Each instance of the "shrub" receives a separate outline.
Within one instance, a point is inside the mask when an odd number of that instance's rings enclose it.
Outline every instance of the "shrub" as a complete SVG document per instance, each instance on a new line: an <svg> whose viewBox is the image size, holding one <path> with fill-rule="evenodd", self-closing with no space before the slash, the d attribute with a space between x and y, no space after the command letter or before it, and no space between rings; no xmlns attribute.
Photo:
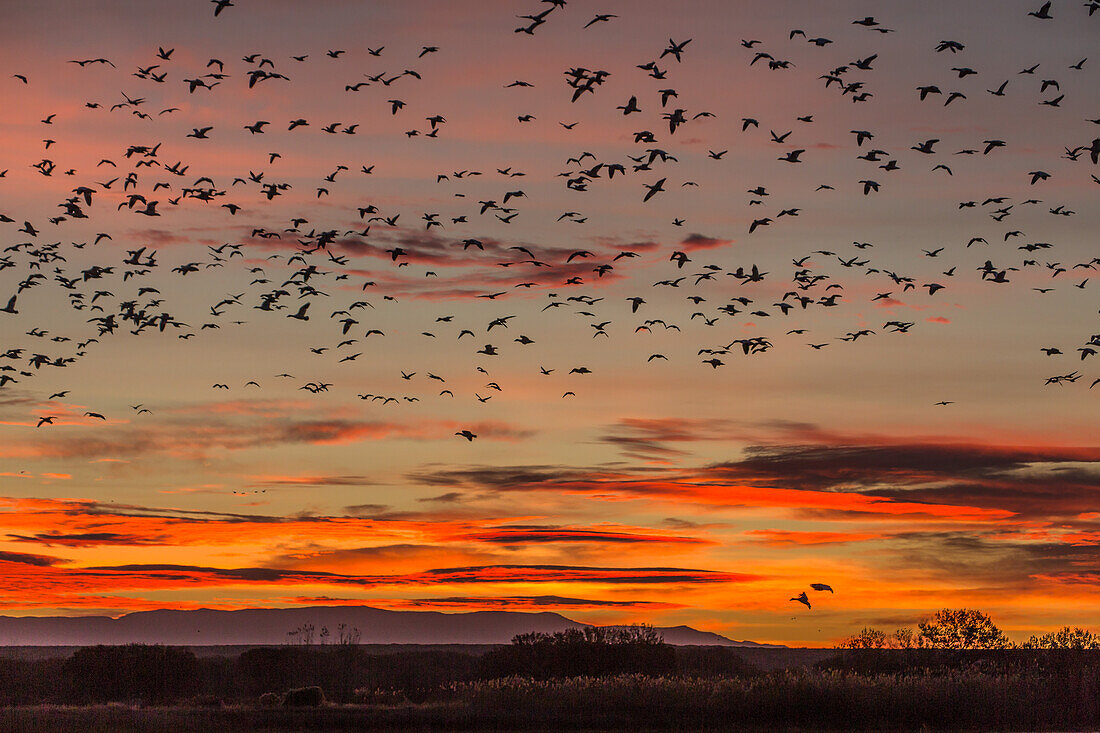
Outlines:
<svg viewBox="0 0 1100 733"><path fill-rule="evenodd" d="M492 678L513 675L530 675L543 678L548 677L592 676L634 673L661 674L674 671L676 664L675 652L652 627L639 626L635 627L585 627L552 633L529 633L514 637L511 645L485 654L482 658L483 676Z"/></svg>
<svg viewBox="0 0 1100 733"><path fill-rule="evenodd" d="M273 708L278 706L281 702L282 696L274 692L266 692L259 696L258 702L259 706L265 708Z"/></svg>
<svg viewBox="0 0 1100 733"><path fill-rule="evenodd" d="M125 646L97 646L78 649L63 665L63 675L70 691L70 698L80 702L128 702L165 703L193 696L197 689L198 667L195 656L189 649L159 645L130 644Z"/></svg>
<svg viewBox="0 0 1100 733"><path fill-rule="evenodd" d="M1077 627L1070 627L1066 626L1052 632L1038 636L1033 636L1020 646L1026 649L1100 649L1100 636L1084 629Z"/></svg>
<svg viewBox="0 0 1100 733"><path fill-rule="evenodd" d="M355 690L356 701L363 704L378 705L404 705L409 704L410 700L403 690L395 689L368 688L364 687Z"/></svg>
<svg viewBox="0 0 1100 733"><path fill-rule="evenodd" d="M323 692L321 688L317 686L289 689L285 694L282 702L284 707L319 707L323 705L325 700Z"/></svg>
<svg viewBox="0 0 1100 733"><path fill-rule="evenodd" d="M887 647L887 636L885 632L873 628L865 627L858 633L841 641L836 648L845 649L881 649Z"/></svg>
<svg viewBox="0 0 1100 733"><path fill-rule="evenodd" d="M842 649L910 649L916 647L918 643L913 630L908 628L899 628L890 634L878 629L866 627L856 634L843 640L835 648Z"/></svg>

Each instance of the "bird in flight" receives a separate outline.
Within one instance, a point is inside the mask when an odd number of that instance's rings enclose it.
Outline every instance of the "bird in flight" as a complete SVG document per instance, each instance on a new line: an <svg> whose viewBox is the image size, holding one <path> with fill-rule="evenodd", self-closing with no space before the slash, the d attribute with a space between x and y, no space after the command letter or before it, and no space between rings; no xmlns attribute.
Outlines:
<svg viewBox="0 0 1100 733"><path fill-rule="evenodd" d="M610 21L610 20L619 16L612 14L598 14L591 20L585 24L584 28L587 28L597 23Z"/></svg>
<svg viewBox="0 0 1100 733"><path fill-rule="evenodd" d="M812 608L805 590L798 595L788 600L798 602L808 607L806 608L812 610Z"/></svg>

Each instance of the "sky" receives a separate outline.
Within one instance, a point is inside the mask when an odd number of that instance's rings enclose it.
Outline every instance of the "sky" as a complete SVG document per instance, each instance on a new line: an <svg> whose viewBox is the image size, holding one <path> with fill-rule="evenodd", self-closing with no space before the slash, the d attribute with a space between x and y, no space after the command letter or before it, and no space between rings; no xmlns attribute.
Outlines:
<svg viewBox="0 0 1100 733"><path fill-rule="evenodd" d="M205 0L74 3L46 0L6 7L0 50L0 469L0 615L115 615L145 609L361 604L394 609L556 611L583 622L681 624L758 642L827 646L865 626L904 627L943 607L980 607L1016 640L1066 624L1100 627L1100 420L1098 416L1100 147L1099 13L1068 0L899 3L779 0L771 3L488 0L480 3L236 0L219 11ZM812 608L788 600L807 590Z"/></svg>

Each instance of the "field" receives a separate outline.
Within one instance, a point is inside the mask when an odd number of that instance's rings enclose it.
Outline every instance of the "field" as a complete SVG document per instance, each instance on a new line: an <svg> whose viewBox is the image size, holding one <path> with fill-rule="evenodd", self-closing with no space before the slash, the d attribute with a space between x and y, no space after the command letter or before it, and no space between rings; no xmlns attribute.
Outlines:
<svg viewBox="0 0 1100 733"><path fill-rule="evenodd" d="M75 654L66 659L1 659L0 730L21 733L64 731L124 731L487 730L767 730L983 730L994 729L1073 730L1100 728L1100 657L1094 652L919 652L915 651L827 652L823 650L750 650L753 657L769 654L794 666L766 671L740 657L742 650L686 646L672 650L672 667L659 674L625 673L562 676L544 668L536 674L497 676L494 667L503 664L499 653L429 650L399 651L288 647L200 658L178 649L161 658L164 667L139 674L122 647L100 647L97 656ZM326 685L320 705L285 706L283 692L311 681ZM102 670L113 686L98 685L74 664L103 661L113 654L114 672ZM164 653L165 648L147 647L138 651ZM614 667L621 659L598 661Z"/></svg>

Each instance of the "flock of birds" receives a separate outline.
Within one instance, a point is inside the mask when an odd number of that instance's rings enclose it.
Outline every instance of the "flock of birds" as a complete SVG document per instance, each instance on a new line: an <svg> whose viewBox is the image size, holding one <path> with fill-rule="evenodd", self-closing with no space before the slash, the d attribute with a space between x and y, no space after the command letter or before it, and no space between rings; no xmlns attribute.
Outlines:
<svg viewBox="0 0 1100 733"><path fill-rule="evenodd" d="M98 232L92 242L63 241L64 222L89 219L105 206L140 217L171 217L177 208L219 208L232 218L250 210L246 195L267 200L298 194L278 174L279 152L267 154L267 167L223 182L193 171L186 160L168 160L161 151L179 149L176 141L124 145L87 173L52 160L53 136L45 136L43 158L25 162L43 177L75 180L46 223L0 213L7 230L0 265L11 291L0 314L17 317L28 292L52 286L75 311L85 311L87 331L59 333L41 326L26 330L21 345L7 324L0 359L0 389L27 382L43 369L66 368L126 330L134 334L172 332L181 340L230 324L243 325L245 308L306 322L323 342L309 351L342 364L364 356L372 339L387 336L366 317L380 306L398 306L394 291L405 283L390 273L386 283L351 280L360 269L355 253L382 255L395 272L432 264L421 251L394 242L409 214L367 203L353 207L362 229L323 228L309 210L278 228L261 221L242 242L225 242L168 269L151 245L115 241L110 232ZM881 284L870 303L943 292L961 272L953 262L933 281L871 259L872 242L855 241L851 253L821 249L792 256L792 272L781 298L761 302L752 288L778 276L749 261L734 267L698 262L684 250L669 255L670 275L653 283L652 288L684 288L694 309L686 321L704 329L743 318L764 319L835 307L847 299L845 283L828 271L827 262ZM614 109L626 118L643 120L633 135L638 153L617 161L585 151L569 157L559 175L573 192L589 194L622 178L642 177L638 206L654 206L673 184L678 156L669 148L679 130L715 113L681 108L671 77L691 52L693 39L671 40L651 61L636 65L662 88L633 95ZM626 264L644 255L637 251L602 252L507 244L505 236L480 239L466 236L449 243L468 262L519 274L506 286L469 297L494 301L537 288L548 292L540 314L564 308L591 321L592 338L610 337L609 303L585 289L621 277ZM961 252L977 246L993 253L976 269L980 281L991 286L1011 284L1021 272L1046 273L1049 285L1031 288L1042 295L1063 284L1086 290L1100 258L1065 263L1053 257L1055 244L1033 240L1004 221L1028 207L1046 207L1053 218L1077 215L1065 206L990 194L959 202L958 209L980 212L1003 227L992 244L981 235L952 246ZM289 83L293 73L260 52L244 55L240 67L212 57L199 74L175 73L174 48L157 47L153 62L132 72L148 89L112 102L86 101L87 112L127 113L153 123L179 108L151 109L152 95L242 94L258 85ZM875 130L851 130L850 149L870 173L854 182L822 183L815 194L853 186L864 196L881 193L905 156L934 160L931 172L953 177L954 157L995 155L1009 143L992 137L951 153L937 149L940 139L917 140L906 154L878 149ZM527 174L511 166L439 173L435 183L460 184L479 176L497 176L502 194L464 203L465 193L452 194L466 208L453 216L425 210L414 227L435 235L490 216L507 226L519 217L528 194L515 180ZM240 292L213 298L207 314L183 319L164 300L156 281L171 274L181 278L231 266L236 258L242 263ZM510 333L516 315L502 315L483 324L460 324L455 314L441 314L421 335L428 338L470 338L480 373L506 346L494 337ZM823 86L856 103L872 101L871 83L878 53L823 70ZM407 68L398 73L377 72L342 87L347 94L371 89L393 118L408 106L395 92L430 73ZM716 370L740 354L749 357L772 350L775 338L764 335L703 343L696 353L699 362ZM760 185L748 188L750 217L748 235L800 215L800 206L770 204L771 191ZM571 103L597 94L611 72L574 66L563 71ZM930 83L913 91L922 101L942 97L946 108L977 94L1009 96L1010 78L989 88L957 90ZM813 351L883 333L909 333L917 322L891 318L878 329L860 328L804 344ZM283 134L355 135L360 124L289 119ZM807 148L794 146L795 130L767 130L781 166L805 164ZM644 318L645 295L626 297L635 333L687 328L667 318ZM1082 133L1062 154L1063 162L1097 165L1100 139ZM545 0L539 12L523 15L517 33L532 34L566 10L566 0ZM787 73L793 64L746 38L747 64ZM315 201L331 195L354 167L339 163L304 196ZM1100 332L1070 347L1043 347L1048 358L1073 352L1082 363L1100 350ZM1058 108L1066 96L1058 79L1042 78L1037 106ZM436 112L404 134L438 139L448 119ZM418 395L358 394L362 400L389 404L420 401ZM281 129L282 122L257 120L239 125L252 136ZM966 50L963 42L944 40L930 52L954 58ZM1045 384L1066 385L1082 380L1080 368L1048 376ZM982 73L966 65L944 66L959 84ZM734 285L737 293L718 305L701 290ZM823 49L834 42L795 28L789 35ZM205 124L185 136L202 141L227 132ZM1054 176L1042 168L1020 173L1036 188ZM871 17L850 21L882 35L895 32ZM482 404L504 388L492 380L473 396ZM334 383L310 380L298 388L313 393L328 392ZM583 24L582 31L614 22L617 15L604 13ZM761 121L746 116L739 125L742 134L761 133ZM419 379L440 382L438 396L454 397L443 376L429 373ZM81 68L115 64L107 57L70 60ZM582 226L588 217L570 209L556 220ZM921 250L924 258L947 260L952 251L941 247ZM1028 14L1040 21L1052 20L1052 2ZM414 56L419 61L442 52L438 46L422 45ZM1020 78L1034 78L1043 64L1033 63L1019 71ZM507 340L524 348L536 340L520 332ZM47 133L59 121L53 112L40 121ZM781 328L783 336L803 337L807 328ZM367 57L386 58L385 46L367 49ZM289 58L292 65L311 63L309 53ZM214 0L216 18L233 2ZM708 150L710 160L721 161L728 150ZM268 254L275 241L294 252ZM472 441L478 436L465 428L454 435ZM654 351L646 361L668 360L670 355ZM1088 61L1083 58L1068 69L1079 74ZM568 374L592 373L583 365L574 365ZM375 166L362 164L358 174L373 175ZM36 425L52 425L55 417L44 414ZM344 50L326 50L328 59L342 58ZM29 75L13 74L24 86L33 84ZM813 113L798 118L799 125L814 123ZM506 88L534 86L518 78ZM521 113L517 125L536 119ZM424 267L421 277L439 277ZM1089 18L1098 6L1087 2ZM506 283L494 273L488 282ZM577 123L559 122L568 131Z"/></svg>
<svg viewBox="0 0 1100 733"><path fill-rule="evenodd" d="M513 165L440 172L432 184L450 187L457 208L452 212L390 210L366 200L349 209L359 228L328 227L329 210L310 206L337 193L348 176L373 176L376 165L339 163L305 192L280 179L280 152L270 152L258 167L225 181L191 168L182 140L157 138L157 122L180 111L170 101L186 95L242 95L261 85L292 84L296 66L340 59L349 53L339 48L278 59L254 52L237 59L210 58L200 70L182 68L173 48L158 47L147 65L119 73L142 91L113 100L84 102L84 114L128 114L147 122L150 140L109 149L94 170L78 170L64 160L66 145L51 134L63 120L60 113L41 118L43 151L8 149L4 155L10 165L27 166L62 191L54 215L41 221L0 210L4 239L0 262L2 345L0 349L0 389L28 388L40 373L73 366L93 348L109 348L124 334L194 338L207 331L273 317L294 319L318 341L309 352L338 365L378 355L373 343L388 336L370 317L384 307L399 312L401 295L438 276L433 263L480 267L491 287L468 299L503 303L529 291L545 291L546 302L528 315L502 314L486 322L464 322L460 312L438 314L419 336L457 341L486 383L471 396L482 404L505 390L489 373L495 356L536 343L533 330L559 310L588 322L592 339L609 338L617 318L630 318L633 334L692 329L700 336L696 361L711 369L768 352L781 340L775 336L712 337L744 319L785 323L777 333L814 351L879 335L909 333L918 323L899 319L819 337L789 323L800 313L833 309L852 297L840 275L848 273L876 286L871 302L940 298L956 278L968 277L992 288L1044 277L1040 296L1058 288L1089 289L1100 257L1062 262L1054 244L1037 240L1012 226L1011 216L1044 207L1052 218L1077 215L1063 203L988 193L958 203L958 215L991 228L984 236L922 250L921 257L943 262L941 274L929 280L871 256L872 242L853 240L851 252L821 249L793 254L787 278L750 261L734 265L700 261L705 250L673 250L651 290L684 292L687 319L648 313L646 289L616 302L598 294L603 282L625 283L633 263L655 258L648 252L509 244L506 228L524 214L526 172ZM634 153L620 159L583 150L565 160L555 176L576 196L577 209L607 186L636 189L638 207L657 207L670 190L697 185L677 176L678 157L695 153L677 145L684 128L694 128L716 114L681 105L674 81L694 51L692 38L671 39L629 70L563 69L563 86L543 93L561 95L564 108L593 98L636 124ZM231 229L238 217L259 216L251 202L294 199L304 212L285 222L252 221L250 236L201 249L169 268L153 245L117 240L106 230L85 241L65 241L66 225L92 219L106 208L120 216L169 219L180 209L203 209ZM977 94L1057 111L1071 87L1056 76L1085 73L1087 58L1057 70L1032 60L1005 80L965 64L966 43L945 39L928 52L943 57L943 80L911 91L923 102L961 110ZM950 152L941 139L914 140L907 150L882 150L877 129L852 129L843 145L868 171L861 179L820 183L813 194L883 195L902 169L951 177L969 158L999 155L1011 143L991 136ZM366 93L391 118L404 121L417 84L433 73L432 58L445 56L447 49L423 44L398 62L384 45L360 54L379 67L343 84L342 94ZM185 138L201 141L271 135L274 147L296 135L330 135L353 140L361 124L298 117L290 120L241 120L236 130L197 125ZM195 280L212 270L240 275L237 291L211 298L205 312L185 314L166 302L160 289L168 278ZM739 134L760 136L776 148L775 167L806 165L813 156L800 131L816 119L807 113L786 128L747 116L738 121ZM824 89L856 104L874 103L877 53L818 70ZM1044 346L1042 354L1076 361L1045 380L1047 385L1099 384L1081 372L1100 348L1100 332L1069 345ZM776 204L766 185L747 187L747 237L801 215L798 203ZM1065 125L1074 132L1056 162L1088 169L1100 159L1099 117ZM85 325L63 332L45 323L17 333L14 323L42 322L48 311L26 309L32 294L49 288ZM780 74L799 73L781 51L752 38L741 40L746 67ZM550 22L568 22L568 0L542 0L513 32L532 36ZM636 74L652 87L622 99L607 99L601 88L612 75ZM402 382L424 386L435 398L456 399L445 375L400 371ZM409 122L408 139L445 137L448 117L437 112ZM440 238L450 251L430 256L400 239L404 231ZM425 391L402 394L359 393L356 398L383 405L415 402L430 395ZM616 14L600 14L574 22L585 33L611 32ZM1054 173L1039 168L1019 171L1020 183L1041 192ZM785 41L827 49L833 40L793 28ZM579 380L593 371L581 363L540 368L540 375L563 374ZM470 200L463 185L476 179L495 181L496 195ZM869 16L850 22L880 36L887 52L892 29ZM988 254L976 270L965 272L957 259L976 248ZM85 73L116 65L110 58L71 59ZM555 217L560 226L585 225L590 216L570 209ZM313 378L296 387L313 394L329 392L337 383ZM1048 1L1027 15L1040 24L1053 20L1056 9ZM21 72L10 74L18 85L50 84L48 79ZM767 298L764 282L782 281L782 297ZM732 146L717 146L706 155L717 166ZM363 253L384 264L364 278ZM228 0L211 0L216 18L235 6ZM506 79L502 86L520 93L530 81ZM1079 22L1092 18L1100 3L1088 2ZM71 392L53 392L45 403L60 404ZM35 427L52 426L59 416L45 413ZM472 443L478 434L464 428L453 434ZM108 423L106 415L89 410L82 417ZM522 114L513 124L532 125L536 115ZM790 600L812 607L805 591ZM140 403L130 406L133 414L152 414ZM476 228L498 232L492 236L468 234ZM577 122L558 121L562 130L574 130ZM381 71L392 64L422 68ZM645 362L671 359L656 351ZM576 397L577 381L561 396ZM274 378L298 381L285 371ZM813 591L833 591L816 582Z"/></svg>

